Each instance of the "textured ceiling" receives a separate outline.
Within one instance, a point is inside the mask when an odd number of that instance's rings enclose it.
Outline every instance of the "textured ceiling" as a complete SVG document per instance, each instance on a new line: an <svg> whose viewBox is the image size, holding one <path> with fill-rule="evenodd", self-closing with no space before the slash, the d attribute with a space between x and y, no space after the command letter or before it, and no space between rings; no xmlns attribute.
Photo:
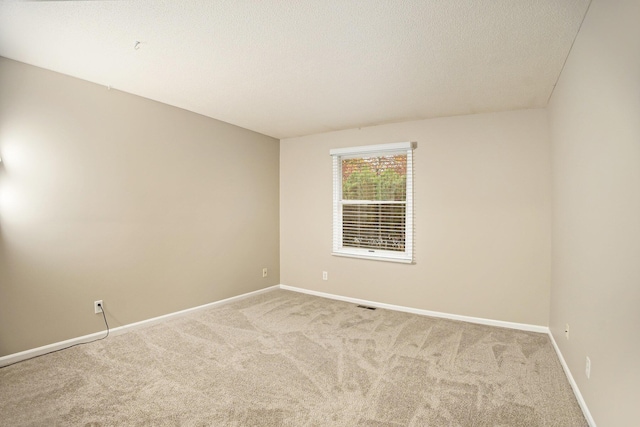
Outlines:
<svg viewBox="0 0 640 427"><path fill-rule="evenodd" d="M545 107L591 0L308 0L64 1L14 2L1 0L0 5L0 55L166 103L278 138L399 121L483 112Z"/></svg>

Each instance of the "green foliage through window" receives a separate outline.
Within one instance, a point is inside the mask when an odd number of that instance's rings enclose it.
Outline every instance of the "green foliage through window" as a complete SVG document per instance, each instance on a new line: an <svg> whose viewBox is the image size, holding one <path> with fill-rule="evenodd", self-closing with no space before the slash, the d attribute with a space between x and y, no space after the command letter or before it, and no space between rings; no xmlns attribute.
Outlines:
<svg viewBox="0 0 640 427"><path fill-rule="evenodd" d="M344 200L381 200L404 201L406 197L406 185L407 155L390 155L375 157L363 157L342 159L342 188Z"/></svg>

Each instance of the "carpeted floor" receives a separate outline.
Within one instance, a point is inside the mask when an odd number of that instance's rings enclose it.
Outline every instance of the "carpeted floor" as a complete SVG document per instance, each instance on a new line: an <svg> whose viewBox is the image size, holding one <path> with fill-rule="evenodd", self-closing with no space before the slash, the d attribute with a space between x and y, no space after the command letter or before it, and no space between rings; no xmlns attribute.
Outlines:
<svg viewBox="0 0 640 427"><path fill-rule="evenodd" d="M214 308L208 309L91 344L76 347L0 369L0 425L5 426L432 426L496 427L501 426L556 426L579 427L587 425L547 335L459 322L378 309L373 312L351 304L282 290L276 290Z"/></svg>

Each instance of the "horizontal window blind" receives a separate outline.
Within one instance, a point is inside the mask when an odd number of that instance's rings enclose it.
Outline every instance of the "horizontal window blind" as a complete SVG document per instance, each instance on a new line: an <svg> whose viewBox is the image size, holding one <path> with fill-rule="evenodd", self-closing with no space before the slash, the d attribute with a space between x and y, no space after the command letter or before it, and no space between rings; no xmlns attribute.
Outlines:
<svg viewBox="0 0 640 427"><path fill-rule="evenodd" d="M342 245L348 247L356 247L372 249L380 249L403 252L405 248L405 231L406 209L405 204L399 205L369 204L343 204L343 230Z"/></svg>

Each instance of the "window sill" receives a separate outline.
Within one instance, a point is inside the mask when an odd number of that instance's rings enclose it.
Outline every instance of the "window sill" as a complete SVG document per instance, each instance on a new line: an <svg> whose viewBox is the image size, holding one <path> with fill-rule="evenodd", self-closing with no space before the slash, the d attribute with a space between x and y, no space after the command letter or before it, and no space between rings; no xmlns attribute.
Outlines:
<svg viewBox="0 0 640 427"><path fill-rule="evenodd" d="M353 258L364 259L376 261L392 262L396 263L411 264L415 264L414 260L406 258L394 257L386 256L378 254L376 255L370 255L357 253L337 252L332 252L332 255L335 256Z"/></svg>

